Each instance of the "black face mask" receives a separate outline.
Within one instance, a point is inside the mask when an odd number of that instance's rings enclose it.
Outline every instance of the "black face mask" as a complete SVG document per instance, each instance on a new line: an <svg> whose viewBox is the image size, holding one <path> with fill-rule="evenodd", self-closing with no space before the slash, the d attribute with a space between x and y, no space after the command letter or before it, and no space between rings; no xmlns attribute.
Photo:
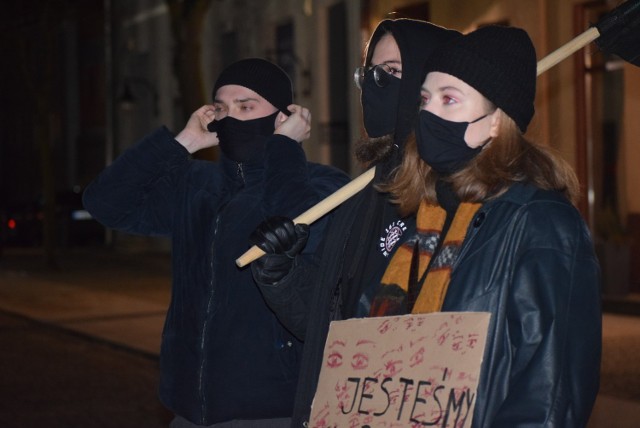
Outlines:
<svg viewBox="0 0 640 428"><path fill-rule="evenodd" d="M365 73L362 85L361 101L363 112L363 119L365 129L369 137L376 138L393 133L396 125L396 117L399 99L401 79L391 75L386 76L388 81L384 87L381 87L376 84L373 73L373 68Z"/></svg>
<svg viewBox="0 0 640 428"><path fill-rule="evenodd" d="M216 132L219 140L219 146L223 154L228 158L236 162L243 163L255 161L261 159L264 154L264 146L266 141L266 137L270 136L275 131L275 121L279 112L276 112L271 115L257 119L242 121L228 116L220 120L215 120L208 125L208 130L212 132Z"/></svg>
<svg viewBox="0 0 640 428"><path fill-rule="evenodd" d="M426 110L421 110L419 114L419 122L416 132L416 142L420 157L432 168L441 175L448 175L461 170L476 156L481 152L482 146L473 149L467 145L464 138L468 126L486 117L485 115L471 122L455 122L446 120Z"/></svg>

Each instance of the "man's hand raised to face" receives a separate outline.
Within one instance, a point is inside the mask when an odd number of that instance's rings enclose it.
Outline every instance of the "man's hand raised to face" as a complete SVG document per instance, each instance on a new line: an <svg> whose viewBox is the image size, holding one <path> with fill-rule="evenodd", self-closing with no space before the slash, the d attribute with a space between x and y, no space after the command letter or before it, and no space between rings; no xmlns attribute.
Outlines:
<svg viewBox="0 0 640 428"><path fill-rule="evenodd" d="M202 149L218 145L219 142L217 133L208 131L207 125L215 119L215 106L211 105L204 105L194 112L190 117L185 127L175 138L177 141L187 149L190 154Z"/></svg>
<svg viewBox="0 0 640 428"><path fill-rule="evenodd" d="M290 104L287 109L292 113L288 118L283 112L279 114L276 120L276 126L274 134L284 135L298 142L302 142L310 137L311 125L311 114L308 109L295 104Z"/></svg>

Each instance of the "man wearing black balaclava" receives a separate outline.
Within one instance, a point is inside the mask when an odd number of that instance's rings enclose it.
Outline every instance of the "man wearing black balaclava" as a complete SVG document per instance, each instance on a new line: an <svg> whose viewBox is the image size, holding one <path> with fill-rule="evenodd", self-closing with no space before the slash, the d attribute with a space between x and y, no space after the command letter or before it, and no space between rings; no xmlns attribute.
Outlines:
<svg viewBox="0 0 640 428"><path fill-rule="evenodd" d="M348 182L347 176L334 168L307 162L300 144L310 133L310 112L292 103L292 90L290 78L276 65L261 59L251 58L236 62L222 71L214 86L213 104L204 106L194 112L183 130L175 136L163 126L126 151L87 188L84 195L85 206L97 220L114 229L145 235L159 235L172 237L172 297L164 328L160 362L160 399L175 415L170 428L215 427L244 427L279 428L289 426L301 352L301 342L283 327L265 302L253 280L250 270L237 268L234 261L248 248L248 236L263 219L277 215L296 216ZM191 159L190 153L219 144L221 152L219 163ZM310 257L314 253L325 224L311 226L302 258Z"/></svg>
<svg viewBox="0 0 640 428"><path fill-rule="evenodd" d="M289 329L305 342L300 381L298 387L292 427L300 427L308 420L320 370L324 346L330 321L368 315L372 299L380 285L380 280L394 252L404 241L415 224L414 218L402 218L387 194L377 190L387 182L402 159L405 142L413 130L418 116L424 61L435 48L459 33L422 21L407 19L383 20L375 30L369 42L363 67L359 67L354 75L356 84L362 91L363 122L367 135L356 147L356 156L366 166L376 165L375 178L360 192L337 209L328 228L317 262L311 265L295 257L300 242L302 226L280 217L263 222L252 235L252 241L268 254L252 263L254 276L270 305Z"/></svg>

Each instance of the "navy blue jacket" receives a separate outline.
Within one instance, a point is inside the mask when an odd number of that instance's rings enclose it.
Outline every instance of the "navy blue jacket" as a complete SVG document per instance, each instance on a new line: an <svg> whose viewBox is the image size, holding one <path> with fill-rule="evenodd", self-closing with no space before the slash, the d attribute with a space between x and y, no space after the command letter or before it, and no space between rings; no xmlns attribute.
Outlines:
<svg viewBox="0 0 640 428"><path fill-rule="evenodd" d="M163 332L160 366L161 370L160 398L170 410L196 424L205 425L235 419L262 419L287 417L291 414L302 343L283 327L266 304L254 282L249 268L237 268L234 260L249 248L248 237L260 222L272 215L296 216L347 182L349 177L333 168L307 162L299 143L278 134L268 138L264 160L254 164L238 164L223 157L218 163L193 159L166 128L160 128L124 153L93 182L84 193L84 205L96 219L108 227L136 234L170 236L172 240L172 297ZM326 219L312 226L305 256L314 253Z"/></svg>

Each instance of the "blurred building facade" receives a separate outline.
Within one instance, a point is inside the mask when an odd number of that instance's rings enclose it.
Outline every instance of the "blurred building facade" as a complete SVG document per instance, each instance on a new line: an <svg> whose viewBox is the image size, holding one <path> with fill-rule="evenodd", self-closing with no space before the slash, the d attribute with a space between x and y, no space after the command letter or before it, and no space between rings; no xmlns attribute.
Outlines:
<svg viewBox="0 0 640 428"><path fill-rule="evenodd" d="M522 27L531 35L540 59L569 41L619 2L608 0L286 0L112 0L70 1L75 9L75 18L64 20L58 28L62 79L55 130L58 136L57 161L65 165L63 177L56 177L58 187L83 187L106 164L150 130L162 124L178 132L187 120L187 113L210 101L215 76L230 62L250 56L267 57L282 66L294 79L295 101L310 108L313 114L312 137L303 144L310 160L336 165L355 176L362 171L352 157L352 145L362 134L359 94L352 81L353 70L362 63L362 54L370 34L380 19L398 17L423 19L465 32L483 25L497 23ZM624 293L626 287L640 292L640 267L629 262L640 256L640 194L635 191L640 182L640 141L640 121L634 119L640 112L640 69L617 58L602 54L593 43L538 77L536 115L527 135L556 149L575 167L584 190L580 209L598 241L604 268L620 276L609 280L623 289L610 291ZM190 52L191 80L177 70L176 57L185 63L184 54ZM197 13L191 16L177 5L191 5ZM187 35L187 43L177 41L177 34ZM2 149L2 154L13 155L12 149ZM199 93L187 97L186 88ZM2 172L4 182L10 175Z"/></svg>

